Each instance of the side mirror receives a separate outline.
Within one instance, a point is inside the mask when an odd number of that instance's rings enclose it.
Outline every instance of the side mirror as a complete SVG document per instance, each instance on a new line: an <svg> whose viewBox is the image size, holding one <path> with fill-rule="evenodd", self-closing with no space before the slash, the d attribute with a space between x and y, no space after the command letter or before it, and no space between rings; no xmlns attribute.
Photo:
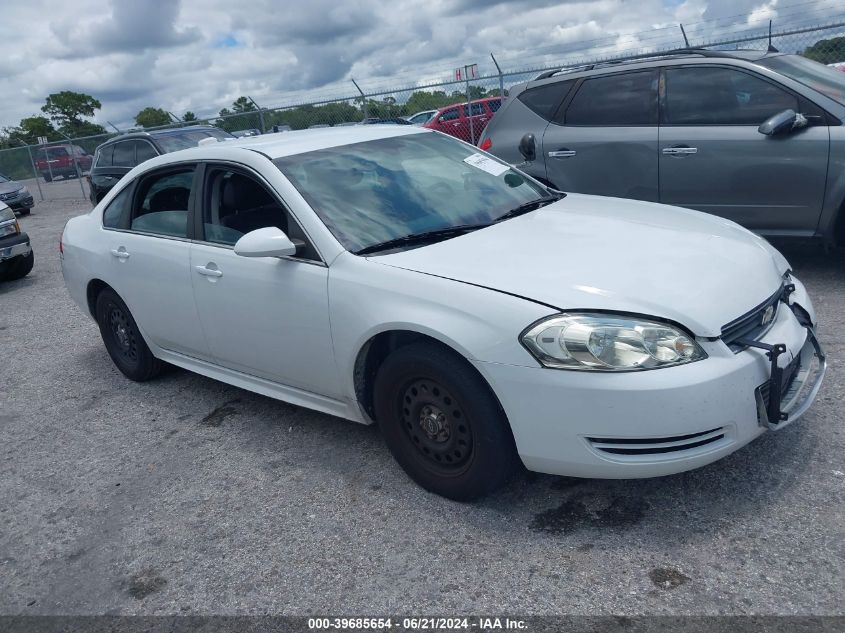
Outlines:
<svg viewBox="0 0 845 633"><path fill-rule="evenodd" d="M522 138L519 144L519 150L526 162L534 161L536 158L536 151L535 138L532 133L526 133Z"/></svg>
<svg viewBox="0 0 845 633"><path fill-rule="evenodd" d="M296 255L297 246L278 227L266 227L249 232L243 236L234 244L234 252L240 256L249 257L283 257Z"/></svg>
<svg viewBox="0 0 845 633"><path fill-rule="evenodd" d="M807 126L808 122L805 116L796 112L790 108L774 115L761 124L758 128L758 132L764 135L772 136L793 131Z"/></svg>

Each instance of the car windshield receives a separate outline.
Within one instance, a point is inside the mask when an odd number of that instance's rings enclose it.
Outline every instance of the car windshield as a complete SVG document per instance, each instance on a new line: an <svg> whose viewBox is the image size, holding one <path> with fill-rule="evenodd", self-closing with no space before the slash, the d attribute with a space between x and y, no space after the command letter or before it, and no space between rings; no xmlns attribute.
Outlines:
<svg viewBox="0 0 845 633"><path fill-rule="evenodd" d="M221 140L233 138L230 134L222 130L212 129L205 130L187 130L154 137L156 141L165 153L196 147L198 142L204 138L213 137Z"/></svg>
<svg viewBox="0 0 845 633"><path fill-rule="evenodd" d="M759 60L757 64L768 68L805 85L825 95L840 104L845 105L845 73L834 69L817 62L795 55L782 55Z"/></svg>
<svg viewBox="0 0 845 633"><path fill-rule="evenodd" d="M11 179L2 174L0 174L0 183L11 182Z"/></svg>
<svg viewBox="0 0 845 633"><path fill-rule="evenodd" d="M363 142L285 157L274 161L346 249L355 252L398 238L447 229L489 224L507 213L534 201L548 199L548 192L514 171L506 164L478 152L466 144L446 136L434 133L421 133Z"/></svg>

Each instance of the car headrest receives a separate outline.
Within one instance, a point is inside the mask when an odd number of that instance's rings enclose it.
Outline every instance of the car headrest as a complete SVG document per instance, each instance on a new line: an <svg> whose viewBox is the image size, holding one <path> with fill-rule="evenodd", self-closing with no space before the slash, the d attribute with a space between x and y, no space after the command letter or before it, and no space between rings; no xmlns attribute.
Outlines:
<svg viewBox="0 0 845 633"><path fill-rule="evenodd" d="M150 200L150 212L156 212L176 210L187 211L188 207L190 193L188 189L183 187L168 187L154 194Z"/></svg>
<svg viewBox="0 0 845 633"><path fill-rule="evenodd" d="M233 174L224 180L221 199L222 206L228 209L250 209L271 203L272 199L264 189L252 180L239 174Z"/></svg>

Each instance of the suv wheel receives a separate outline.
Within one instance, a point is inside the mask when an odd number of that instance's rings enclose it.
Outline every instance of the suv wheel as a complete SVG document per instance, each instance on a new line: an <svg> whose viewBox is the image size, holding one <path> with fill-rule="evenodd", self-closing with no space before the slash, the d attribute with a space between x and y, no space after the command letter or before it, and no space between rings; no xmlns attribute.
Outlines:
<svg viewBox="0 0 845 633"><path fill-rule="evenodd" d="M374 405L377 420L390 451L408 475L423 488L454 500L467 501L483 496L504 484L516 470L518 459L507 419L488 385L466 361L449 350L430 343L419 343L402 347L389 356L378 371L374 387Z"/></svg>
<svg viewBox="0 0 845 633"><path fill-rule="evenodd" d="M95 313L103 341L110 356L117 367L124 375L132 380L140 382L152 379L161 372L162 362L153 356L145 342L129 309L119 296L110 288L104 288L97 297Z"/></svg>

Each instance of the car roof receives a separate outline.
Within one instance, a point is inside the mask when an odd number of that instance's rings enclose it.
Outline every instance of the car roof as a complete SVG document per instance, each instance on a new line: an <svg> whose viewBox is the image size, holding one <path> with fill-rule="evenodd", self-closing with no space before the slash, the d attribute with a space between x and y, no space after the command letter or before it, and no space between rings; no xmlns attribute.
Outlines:
<svg viewBox="0 0 845 633"><path fill-rule="evenodd" d="M749 61L757 61L764 58L785 54L776 51L758 50L725 50L695 49L691 48L639 55L621 60L607 60L588 64L552 69L543 72L531 81L537 81L554 77L568 76L580 73L602 70L612 70L631 67L646 68L656 65L664 65L666 61L699 61L715 59L731 59Z"/></svg>
<svg viewBox="0 0 845 633"><path fill-rule="evenodd" d="M193 148L173 152L152 160L159 164L172 161L222 159L231 156L233 150L249 150L260 153L272 159L362 142L416 134L436 133L430 130L414 126L386 125L375 125L321 128L301 130L279 133L270 133L259 136L247 137L221 141Z"/></svg>
<svg viewBox="0 0 845 633"><path fill-rule="evenodd" d="M122 133L102 143L100 147L120 141L138 138L161 138L169 136L175 136L186 132L197 131L208 131L213 130L222 132L226 131L209 125L195 125L176 128L170 128L158 130L141 130Z"/></svg>

